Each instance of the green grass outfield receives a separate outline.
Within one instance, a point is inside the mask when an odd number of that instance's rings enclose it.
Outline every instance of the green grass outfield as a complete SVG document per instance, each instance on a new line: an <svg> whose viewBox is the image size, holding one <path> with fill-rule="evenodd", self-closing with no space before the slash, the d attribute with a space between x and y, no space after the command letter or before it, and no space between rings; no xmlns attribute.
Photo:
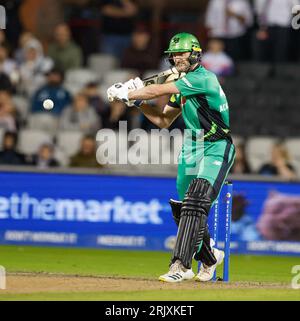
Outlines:
<svg viewBox="0 0 300 321"><path fill-rule="evenodd" d="M255 288L235 287L236 288L222 286L222 289L218 288L201 289L201 283L197 289L176 290L176 283L173 290L168 289L133 291L129 289L125 291L84 292L57 293L53 292L12 294L0 293L0 300L300 300L300 290L293 290L290 286L292 278L291 270L294 265L300 265L300 257L288 257L231 255L231 282L264 282ZM72 275L93 276L122 277L152 279L155 283L158 276L166 272L170 254L163 252L124 251L112 250L84 249L6 246L0 246L0 265L4 266L8 274L18 272L32 272L37 273L42 272ZM277 283L281 285L277 287L267 286ZM196 264L193 269L196 270Z"/></svg>

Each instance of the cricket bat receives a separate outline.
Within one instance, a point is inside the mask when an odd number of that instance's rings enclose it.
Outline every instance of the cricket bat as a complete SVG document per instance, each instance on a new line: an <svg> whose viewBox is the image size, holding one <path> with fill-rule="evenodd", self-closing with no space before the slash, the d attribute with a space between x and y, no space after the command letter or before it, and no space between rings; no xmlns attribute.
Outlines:
<svg viewBox="0 0 300 321"><path fill-rule="evenodd" d="M184 73L179 73L175 67L173 67L171 68L166 70L159 73L143 79L144 86L148 86L152 84L161 84L173 81L178 79L184 76L186 74Z"/></svg>

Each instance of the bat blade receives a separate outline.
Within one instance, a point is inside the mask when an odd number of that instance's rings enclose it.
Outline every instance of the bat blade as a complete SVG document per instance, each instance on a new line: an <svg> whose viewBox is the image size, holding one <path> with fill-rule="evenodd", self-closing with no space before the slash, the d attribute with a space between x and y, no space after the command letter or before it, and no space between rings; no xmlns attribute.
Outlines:
<svg viewBox="0 0 300 321"><path fill-rule="evenodd" d="M175 67L173 67L169 69L161 72L157 74L151 76L144 79L143 78L143 82L144 86L148 86L152 84L161 84L165 83L169 76L170 77L172 75L177 76L177 74L179 79L180 74Z"/></svg>

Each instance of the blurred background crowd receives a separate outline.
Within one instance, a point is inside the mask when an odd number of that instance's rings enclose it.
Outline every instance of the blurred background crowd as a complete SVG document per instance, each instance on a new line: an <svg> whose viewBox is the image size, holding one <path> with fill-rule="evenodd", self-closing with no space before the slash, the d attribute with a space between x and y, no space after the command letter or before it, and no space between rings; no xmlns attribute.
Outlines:
<svg viewBox="0 0 300 321"><path fill-rule="evenodd" d="M41 168L60 166L83 167L100 167L95 158L96 148L95 133L102 128L118 129L119 120L128 120L128 129L142 128L148 131L155 127L134 108L128 109L121 102L109 103L106 98L106 90L111 84L137 76L146 77L169 67L163 53L170 39L175 33L184 31L193 33L199 38L204 52L202 60L203 65L217 74L227 96L231 110L231 129L238 151L232 173L245 174L277 175L292 180L300 173L299 83L300 79L300 31L291 27L293 5L300 4L299 0L184 0L22 0L0 0L7 12L7 28L0 32L0 164L17 165L35 165ZM44 110L42 104L45 99L53 99L55 106L51 111ZM185 129L180 117L171 127ZM150 104L164 104L163 99L152 100Z"/></svg>

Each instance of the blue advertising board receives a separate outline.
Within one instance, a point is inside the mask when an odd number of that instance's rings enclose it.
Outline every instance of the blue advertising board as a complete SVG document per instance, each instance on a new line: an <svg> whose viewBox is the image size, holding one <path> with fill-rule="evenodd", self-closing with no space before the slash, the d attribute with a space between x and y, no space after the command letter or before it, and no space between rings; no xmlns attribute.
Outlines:
<svg viewBox="0 0 300 321"><path fill-rule="evenodd" d="M0 172L1 185L0 190L0 244L44 245L152 250L171 250L174 244L177 229L172 217L168 201L177 197L175 178L149 177L80 174ZM234 196L232 222L232 251L240 253L271 253L300 255L300 184L234 181ZM220 247L224 235L220 227Z"/></svg>

